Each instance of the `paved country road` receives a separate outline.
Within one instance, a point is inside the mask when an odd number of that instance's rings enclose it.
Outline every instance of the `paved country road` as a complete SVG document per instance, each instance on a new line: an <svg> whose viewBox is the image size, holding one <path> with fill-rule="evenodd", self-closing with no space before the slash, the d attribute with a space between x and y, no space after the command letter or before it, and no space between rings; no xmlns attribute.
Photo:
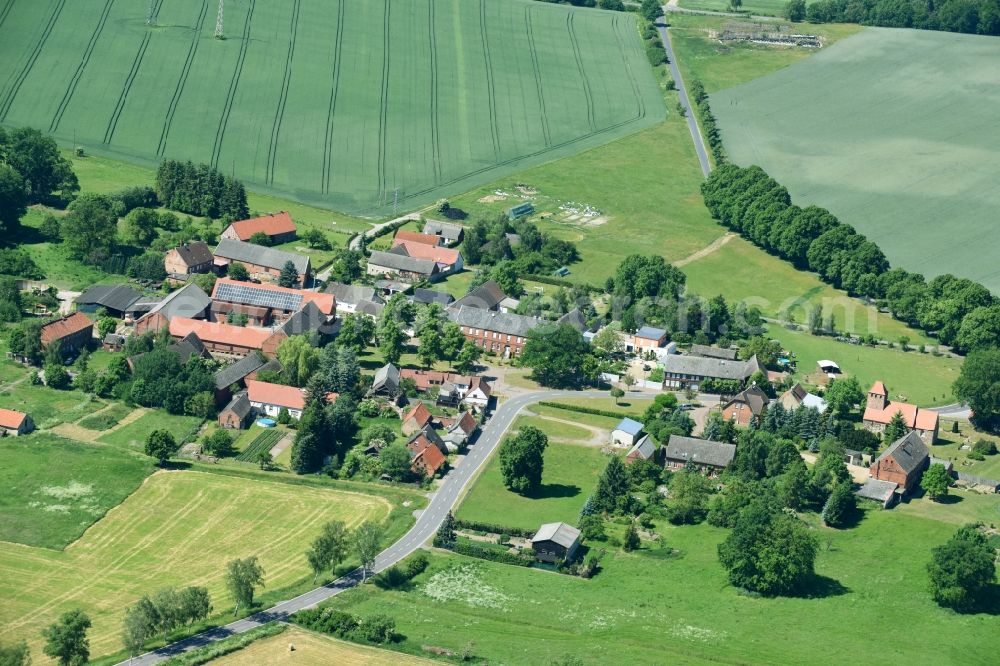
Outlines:
<svg viewBox="0 0 1000 666"><path fill-rule="evenodd" d="M527 406L539 401L563 397L607 397L609 393L601 391L534 391L512 397L498 407L482 430L478 439L458 465L447 474L412 528L402 537L379 554L373 567L376 573L392 566L405 558L432 538L448 512L454 508L464 490L479 470L489 459L519 412ZM147 666L250 630L272 621L286 621L293 613L310 608L361 583L362 573L360 568L337 580L238 621L206 631L186 639L123 662L118 665Z"/></svg>
<svg viewBox="0 0 1000 666"><path fill-rule="evenodd" d="M686 118L703 174L707 177L711 171L711 165L696 117L696 111L690 102L686 89L671 43L669 33L669 27L659 22L657 26L666 51L672 76L678 91L681 105L687 110Z"/></svg>

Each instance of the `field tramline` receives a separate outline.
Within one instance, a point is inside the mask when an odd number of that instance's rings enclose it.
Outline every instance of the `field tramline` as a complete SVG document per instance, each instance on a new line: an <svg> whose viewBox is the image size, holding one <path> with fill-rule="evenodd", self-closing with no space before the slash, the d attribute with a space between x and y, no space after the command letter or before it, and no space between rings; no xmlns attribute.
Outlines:
<svg viewBox="0 0 1000 666"><path fill-rule="evenodd" d="M166 157L206 162L261 189L356 214L377 215L399 205L412 207L516 171L609 141L663 119L664 105L644 55L633 15L517 0L306 0L229 2L225 7L226 35L215 39L217 0L155 0L151 3L116 3L111 0L0 0L0 124L35 126L94 152L150 165Z"/></svg>

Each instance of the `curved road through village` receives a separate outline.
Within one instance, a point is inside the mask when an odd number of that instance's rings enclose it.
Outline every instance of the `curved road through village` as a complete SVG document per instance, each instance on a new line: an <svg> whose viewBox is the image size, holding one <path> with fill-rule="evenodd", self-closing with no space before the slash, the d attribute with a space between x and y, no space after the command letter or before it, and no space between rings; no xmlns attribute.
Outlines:
<svg viewBox="0 0 1000 666"><path fill-rule="evenodd" d="M432 538L448 512L454 509L465 489L483 465L488 461L519 412L526 407L539 401L563 397L608 397L608 392L590 391L534 391L512 397L498 407L483 428L477 441L471 446L462 461L444 477L437 491L432 495L426 508L420 512L416 522L406 534L379 554L375 561L374 572L379 572L399 562L418 549ZM147 666L250 630L272 621L283 621L296 612L307 609L362 583L362 572L360 568L335 581L248 617L204 632L132 659L120 662L119 666Z"/></svg>

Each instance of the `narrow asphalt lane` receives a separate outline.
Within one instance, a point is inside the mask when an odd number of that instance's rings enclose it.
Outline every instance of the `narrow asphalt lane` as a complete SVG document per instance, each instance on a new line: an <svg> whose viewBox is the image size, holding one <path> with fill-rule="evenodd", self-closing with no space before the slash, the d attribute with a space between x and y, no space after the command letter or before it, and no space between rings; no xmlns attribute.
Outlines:
<svg viewBox="0 0 1000 666"><path fill-rule="evenodd" d="M482 429L479 437L459 463L446 475L415 523L406 534L379 554L373 567L376 573L388 568L410 555L433 537L447 513L454 508L465 489L481 467L487 462L520 411L534 402L562 397L607 397L608 393L599 391L578 392L574 391L536 391L511 398L499 406ZM363 571L359 568L337 580L296 597L279 603L268 609L221 627L217 627L143 655L122 662L117 666L147 666L250 630L272 621L283 621L296 612L310 608L362 583Z"/></svg>
<svg viewBox="0 0 1000 666"><path fill-rule="evenodd" d="M690 102L684 81L679 68L675 54L673 50L669 34L669 27L662 23L658 23L657 26L666 51L672 76L678 91L681 105L686 109L686 118L703 174L706 178L711 173L711 165L696 116L696 110Z"/></svg>

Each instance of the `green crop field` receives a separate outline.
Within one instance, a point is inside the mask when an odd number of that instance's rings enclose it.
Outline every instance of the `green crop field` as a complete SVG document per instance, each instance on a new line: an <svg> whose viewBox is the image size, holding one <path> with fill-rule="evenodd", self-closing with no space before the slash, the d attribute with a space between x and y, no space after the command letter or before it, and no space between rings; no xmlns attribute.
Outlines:
<svg viewBox="0 0 1000 666"><path fill-rule="evenodd" d="M269 452L273 446L285 436L286 432L275 429L267 429L256 436L250 444L235 457L236 460L244 462L257 462L261 453Z"/></svg>
<svg viewBox="0 0 1000 666"><path fill-rule="evenodd" d="M736 164L759 164L787 188L798 205L820 204L879 244L893 264L931 276L947 272L979 281L996 292L1000 287L993 220L1000 205L1000 134L995 130L1000 91L993 83L1000 54L1000 40L985 37L913 30L867 29L795 65L749 83L711 95L712 106L721 126L727 151Z"/></svg>
<svg viewBox="0 0 1000 666"><path fill-rule="evenodd" d="M226 560L258 554L264 569L267 589L278 589L301 581L309 570L302 553L323 522L336 519L354 526L369 518L381 521L389 515L392 505L385 498L327 489L189 471L156 473L121 504L62 552L0 542L0 599L0 641L28 640L34 655L40 655L40 630L70 608L81 608L89 614L95 625L89 633L92 657L119 651L122 609L144 594L166 586L204 585L209 588L217 613L233 603L222 583ZM64 471L48 483L66 484ZM4 486L3 495L8 496L10 486Z"/></svg>
<svg viewBox="0 0 1000 666"><path fill-rule="evenodd" d="M225 6L225 39L214 39L216 3L211 0L155 0L152 25L146 25L148 2L115 3L111 0L15 0L5 3L0 38L0 123L40 127L65 142L147 164L169 157L207 162L260 188L353 213L389 214L397 204L413 207L513 171L611 140L661 120L664 112L631 15L540 4L526 0L450 0L233 2Z"/></svg>
<svg viewBox="0 0 1000 666"><path fill-rule="evenodd" d="M113 449L81 443L42 433L27 436L0 439L0 540L47 548L60 549L75 540L92 524L132 493L152 470L151 460L141 456L124 455Z"/></svg>
<svg viewBox="0 0 1000 666"><path fill-rule="evenodd" d="M958 525L911 515L904 511L869 509L859 526L846 531L818 527L814 516L807 516L822 542L815 569L826 583L814 598L759 598L730 587L715 550L728 531L704 525L677 527L656 525L673 554L648 541L635 554L598 543L592 545L606 549L599 574L591 580L454 556L434 555L430 569L415 580L411 591L383 591L374 586L359 587L335 598L329 605L361 615L384 612L393 616L406 640L392 647L415 654L427 654L422 646L439 646L459 653L471 639L477 660L513 664L548 664L572 654L583 664L830 664L831 650L840 655L862 655L887 627L905 627L906 640L876 640L883 661L899 665L992 663L1000 644L995 615L962 615L937 607L928 593L926 568L931 548L945 541Z"/></svg>

